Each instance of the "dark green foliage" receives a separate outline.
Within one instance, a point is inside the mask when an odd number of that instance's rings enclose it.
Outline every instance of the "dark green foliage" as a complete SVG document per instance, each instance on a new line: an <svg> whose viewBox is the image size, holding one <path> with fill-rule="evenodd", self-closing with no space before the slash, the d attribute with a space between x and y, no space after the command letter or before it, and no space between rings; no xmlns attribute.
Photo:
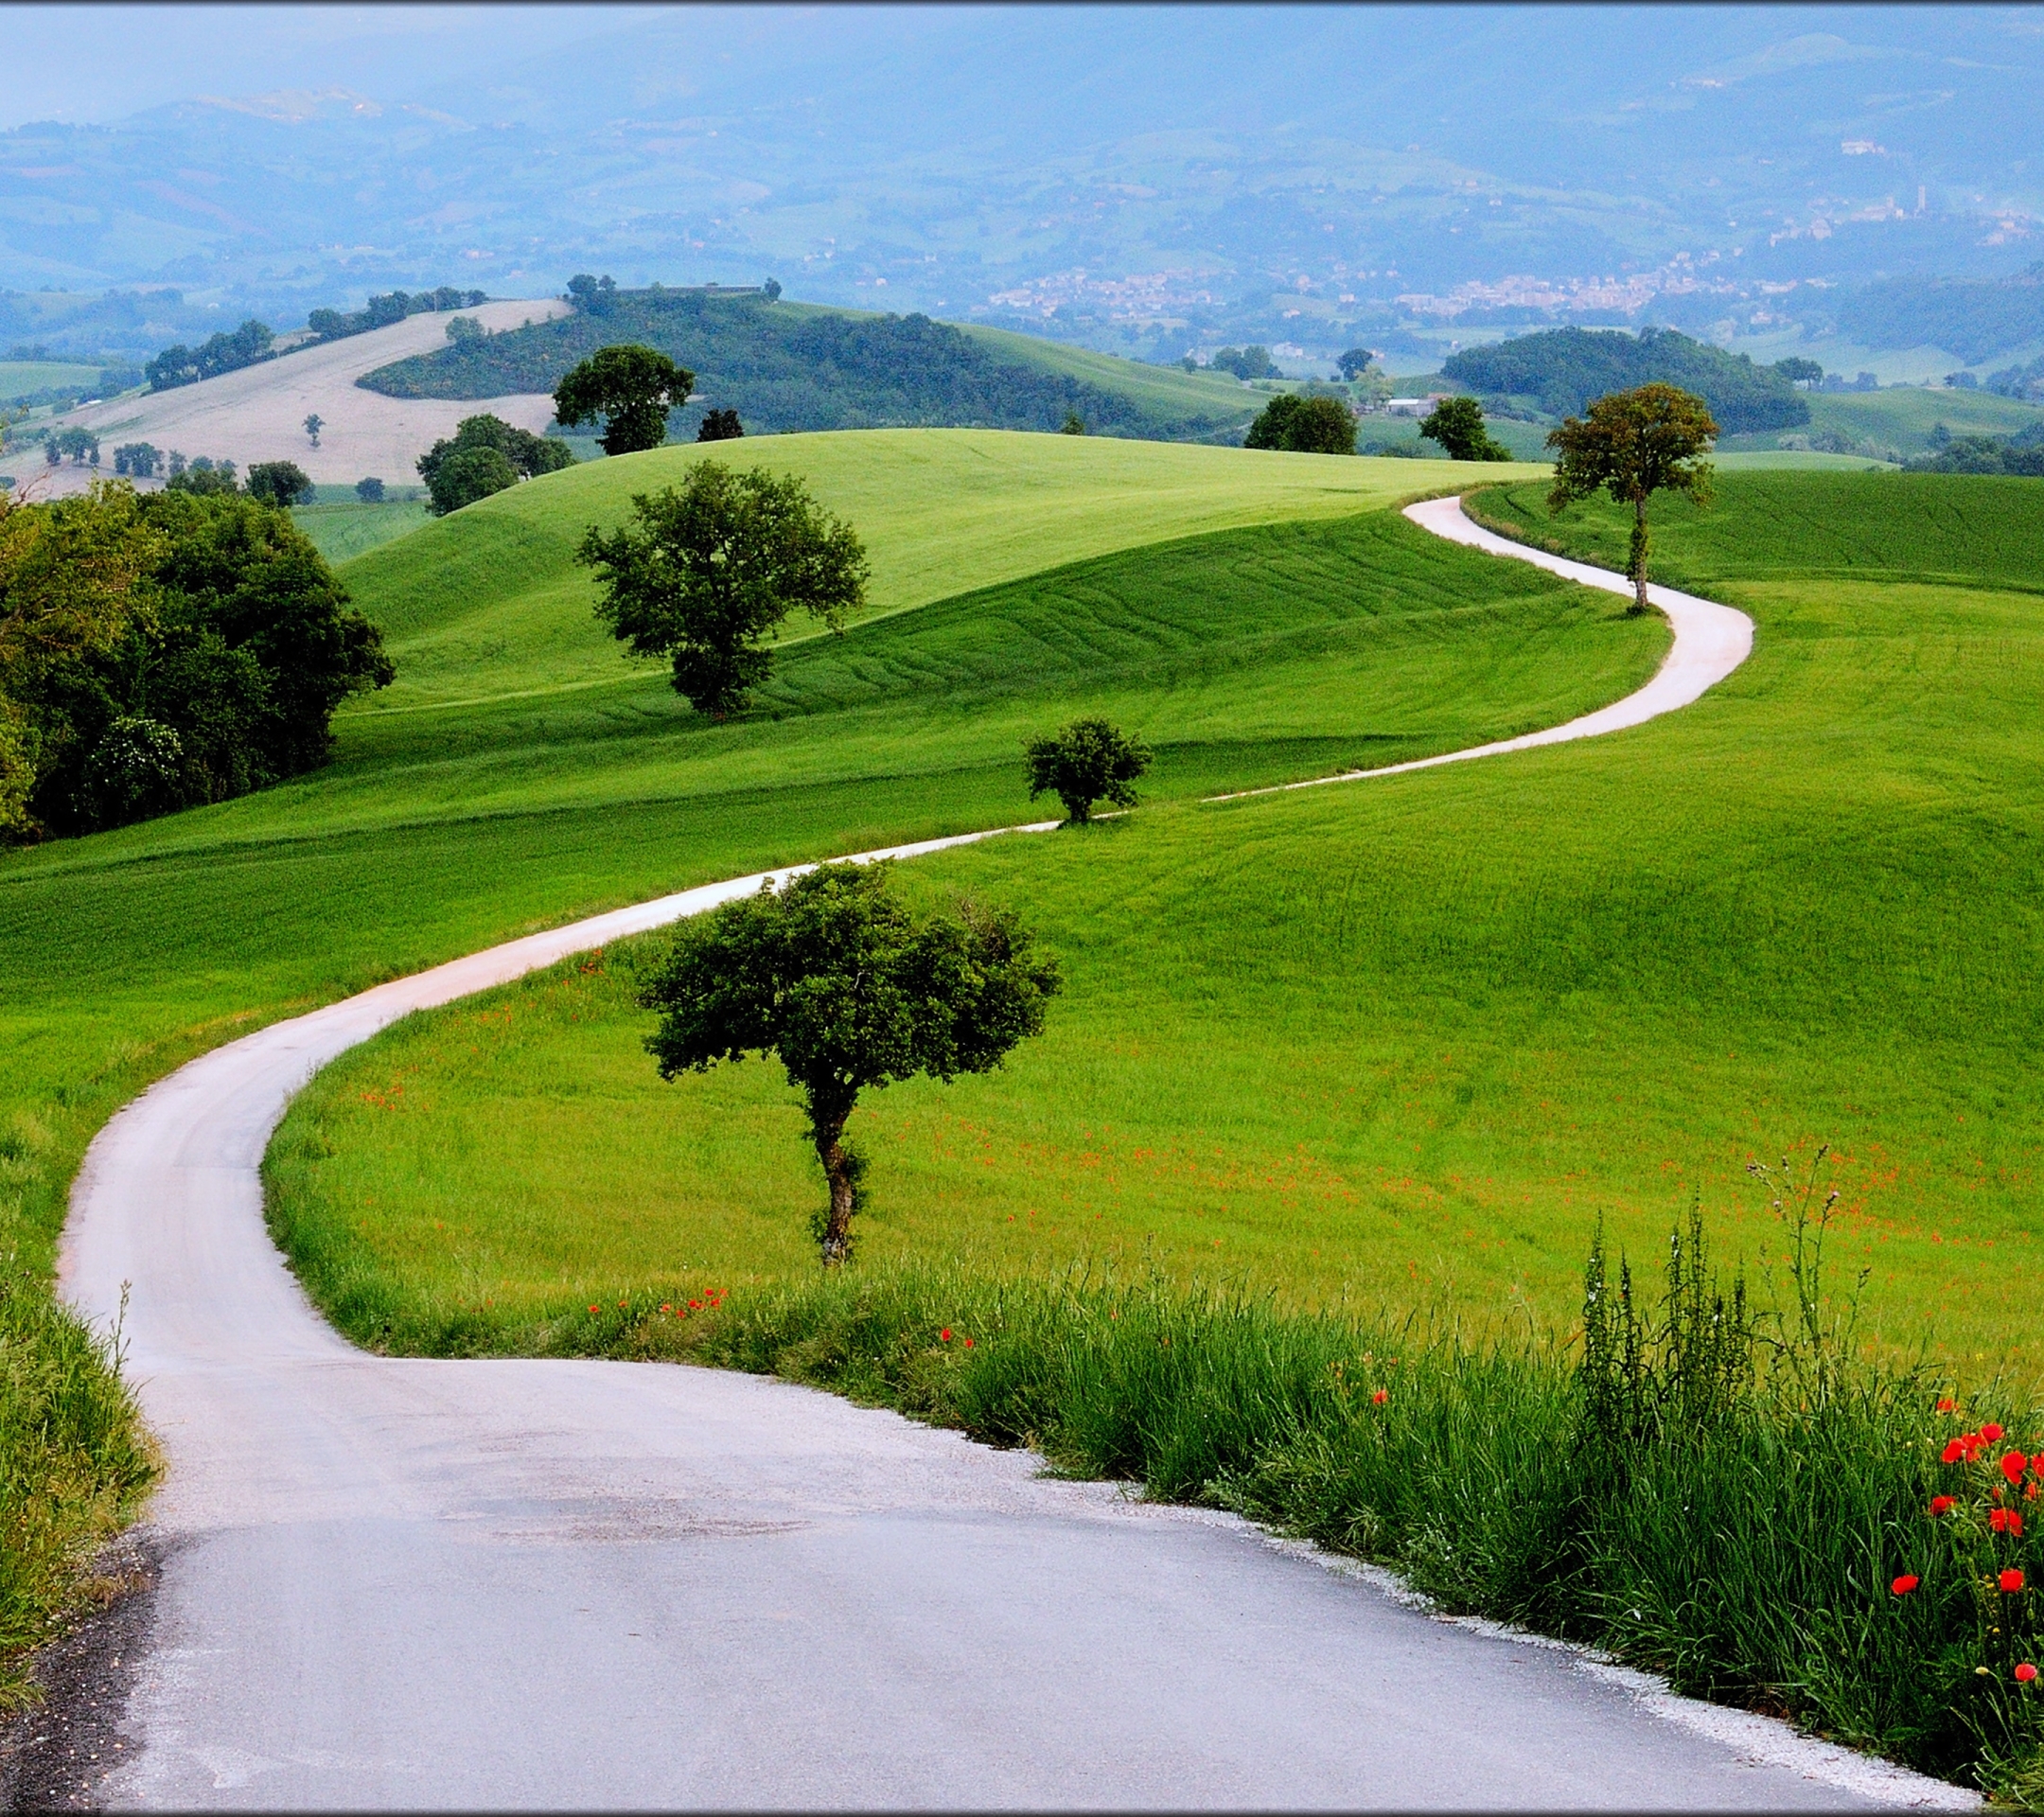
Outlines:
<svg viewBox="0 0 2044 1817"><path fill-rule="evenodd" d="M1241 419L1220 412L1173 415L1091 383L1022 362L958 328L920 314L878 316L768 303L764 296L622 290L610 294L600 312L585 301L573 315L395 362L364 377L363 386L393 397L467 398L551 390L576 361L625 336L657 349L696 372L698 388L738 410L756 433L901 426L952 426L1053 431L1074 411L1098 433L1189 439L1219 434Z"/></svg>
<svg viewBox="0 0 2044 1817"><path fill-rule="evenodd" d="M694 386L694 374L656 349L642 344L626 344L603 346L570 370L554 389L557 421L567 429L599 416L606 424L600 441L607 453L616 456L658 448L665 442L669 411L685 403Z"/></svg>
<svg viewBox="0 0 2044 1817"><path fill-rule="evenodd" d="M280 509L245 495L198 490L181 483L137 501L119 493L46 507L48 534L79 537L126 521L146 556L137 584L97 607L98 631L60 652L0 664L0 688L26 721L35 755L29 812L47 831L78 833L241 794L326 763L332 713L349 693L388 683L393 674L376 628L353 611L321 556Z"/></svg>
<svg viewBox="0 0 2044 1817"><path fill-rule="evenodd" d="M698 711L723 716L742 706L747 692L769 675L772 661L761 640L799 608L838 630L845 613L862 601L869 565L853 528L819 506L799 478L755 470L740 474L707 459L692 467L684 485L633 498L633 520L608 536L592 525L578 550L577 560L597 570L602 591L596 612L638 656L672 656L675 686Z"/></svg>
<svg viewBox="0 0 2044 1817"><path fill-rule="evenodd" d="M431 513L441 517L510 486L522 478L531 478L573 465L573 455L564 443L521 430L490 414L464 418L452 438L439 440L415 465L428 488Z"/></svg>
<svg viewBox="0 0 2044 1817"><path fill-rule="evenodd" d="M371 476L359 480L354 488L357 499L363 503L380 503L384 502L386 488L383 481L379 478Z"/></svg>
<svg viewBox="0 0 2044 1817"><path fill-rule="evenodd" d="M1250 426L1242 443L1247 449L1352 455L1355 451L1356 423L1348 405L1333 397L1282 394L1272 398Z"/></svg>
<svg viewBox="0 0 2044 1817"><path fill-rule="evenodd" d="M163 469L165 458L163 452L146 442L118 445L114 451L114 467L116 475L138 478L153 477Z"/></svg>
<svg viewBox="0 0 2044 1817"><path fill-rule="evenodd" d="M1809 405L1785 375L1669 329L1647 328L1635 336L1625 331L1569 327L1540 332L1454 353L1442 364L1443 377L1481 395L1526 398L1553 416L1576 414L1600 396L1654 382L1675 385L1701 396L1725 433L1788 429L1809 421Z"/></svg>
<svg viewBox="0 0 2044 1817"><path fill-rule="evenodd" d="M1418 425L1419 435L1439 443L1451 459L1463 461L1500 462L1511 459L1510 451L1491 438L1485 424L1482 407L1474 397L1458 396L1444 398Z"/></svg>
<svg viewBox="0 0 2044 1817"><path fill-rule="evenodd" d="M1931 436L1936 445L1930 453L1905 462L1907 471L2031 477L2044 477L2044 426L2034 426L2010 437L1981 435L1951 436L1941 424Z"/></svg>
<svg viewBox="0 0 2044 1817"><path fill-rule="evenodd" d="M1992 373L1985 381L1985 388L2000 395L2026 401L2044 401L2044 356L2040 356L2026 364L2017 364ZM1971 375L1965 375L1970 383Z"/></svg>
<svg viewBox="0 0 2044 1817"><path fill-rule="evenodd" d="M664 1079L753 1052L778 1054L808 1110L811 1137L830 1187L830 1208L819 1237L826 1265L845 1261L862 1160L842 1142L844 1128L862 1090L925 1074L943 1081L995 1069L1020 1040L1042 1032L1046 1001L1059 990L1059 971L1012 912L961 901L956 913L918 921L890 891L890 866L819 866L777 892L769 882L755 896L682 924L667 958L641 994L642 1006L661 1011L661 1024L646 1043Z"/></svg>
<svg viewBox="0 0 2044 1817"><path fill-rule="evenodd" d="M215 333L195 350L181 344L170 346L148 362L145 372L150 391L159 392L200 381L273 358L273 336L268 326L252 317L232 332Z"/></svg>
<svg viewBox="0 0 2044 1817"><path fill-rule="evenodd" d="M1207 362L1213 370L1230 372L1240 379L1250 380L1279 376L1272 362L1268 349L1262 345L1253 344L1243 348L1225 346L1215 352Z"/></svg>
<svg viewBox="0 0 2044 1817"><path fill-rule="evenodd" d="M82 427L72 426L51 432L45 441L46 453L51 465L56 465L62 457L68 456L75 465L97 465L99 460L99 444L96 435Z"/></svg>
<svg viewBox="0 0 2044 1817"><path fill-rule="evenodd" d="M485 291L442 286L432 291L408 294L401 291L369 296L361 311L347 313L329 309L311 310L308 324L317 341L329 342L395 324L413 314L478 307L487 300Z"/></svg>
<svg viewBox="0 0 2044 1817"><path fill-rule="evenodd" d="M1772 369L1789 383L1804 386L1821 385L1824 378L1824 370L1820 362L1801 357L1790 357L1773 362Z"/></svg>
<svg viewBox="0 0 2044 1817"><path fill-rule="evenodd" d="M733 409L710 409L705 415L696 437L699 442L706 442L742 438L744 432L737 411Z"/></svg>
<svg viewBox="0 0 2044 1817"><path fill-rule="evenodd" d="M1137 803L1133 785L1150 767L1153 753L1138 740L1130 737L1103 718L1084 718L1068 724L1054 734L1037 737L1024 745L1031 801L1048 792L1059 797L1071 822L1087 824L1094 803L1103 800L1120 808L1132 807Z"/></svg>
<svg viewBox="0 0 2044 1817"><path fill-rule="evenodd" d="M1067 412L1059 432L1070 435L1084 435L1087 433L1087 427L1084 420L1075 409Z"/></svg>
<svg viewBox="0 0 2044 1817"><path fill-rule="evenodd" d="M1996 279L1904 277L1871 284L1841 294L1836 305L1836 325L1844 337L1874 348L1943 347L1973 365L2006 350L2044 339L2044 261L2016 275Z"/></svg>
<svg viewBox="0 0 2044 1817"><path fill-rule="evenodd" d="M292 461L256 463L249 467L245 487L248 496L279 507L310 502L314 494L313 484L306 473Z"/></svg>
<svg viewBox="0 0 2044 1817"><path fill-rule="evenodd" d="M315 413L308 415L303 420L303 426L312 448L317 449L319 445L319 435L325 425L324 420Z"/></svg>
<svg viewBox="0 0 2044 1817"><path fill-rule="evenodd" d="M165 489L200 496L234 496L239 491L235 462L226 460L215 463L210 457L201 456L185 465L174 451L170 458L170 475Z"/></svg>
<svg viewBox="0 0 2044 1817"><path fill-rule="evenodd" d="M1371 350L1357 347L1344 351L1337 362L1338 368L1345 379L1352 382L1361 377L1370 366L1376 356Z"/></svg>

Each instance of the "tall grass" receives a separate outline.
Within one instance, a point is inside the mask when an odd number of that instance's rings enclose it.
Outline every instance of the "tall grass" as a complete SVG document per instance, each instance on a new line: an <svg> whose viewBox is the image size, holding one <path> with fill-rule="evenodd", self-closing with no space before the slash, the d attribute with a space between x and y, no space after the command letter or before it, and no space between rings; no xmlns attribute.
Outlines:
<svg viewBox="0 0 2044 1817"><path fill-rule="evenodd" d="M95 1592L86 1568L93 1554L124 1522L155 1474L135 1408L119 1373L113 1347L96 1338L52 1297L46 1279L19 1271L10 1259L0 1274L0 1712L32 1700L27 1654Z"/></svg>
<svg viewBox="0 0 2044 1817"><path fill-rule="evenodd" d="M2016 1684L2010 1667L2040 1649L2034 1593L1992 1596L1994 1624L1982 1621L1981 1566L1954 1512L1929 1513L1932 1496L1982 1487L1978 1466L1942 1464L1939 1447L1959 1429L1928 1371L1859 1361L1838 1321L1806 1321L1792 1276L1777 1306L1750 1307L1741 1282L1714 1279L1695 1228L1672 1242L1666 1285L1650 1295L1592 1250L1583 1323L1568 1335L1469 1341L1452 1326L1424 1319L1284 1314L1256 1297L1084 1279L1015 1285L947 1269L855 1270L717 1303L608 1306L560 1344L617 1354L677 1354L810 1383L1000 1444L1033 1443L1060 1473L1132 1481L1153 1499L1222 1506L1398 1572L1442 1606L1584 1641L1666 1676L1680 1691L1779 1714L1833 1738L2028 1803L2044 1791L2044 1728L2035 1686ZM2044 1561L2033 1538L1998 1536L1995 1568Z"/></svg>

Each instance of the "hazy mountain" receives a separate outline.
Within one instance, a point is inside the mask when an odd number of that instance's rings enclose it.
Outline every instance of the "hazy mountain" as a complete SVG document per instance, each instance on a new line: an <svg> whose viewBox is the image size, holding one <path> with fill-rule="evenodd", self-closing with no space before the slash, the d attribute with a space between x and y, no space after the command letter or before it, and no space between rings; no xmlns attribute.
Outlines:
<svg viewBox="0 0 2044 1817"><path fill-rule="evenodd" d="M2044 204L2044 17L2032 9L1910 8L825 9L134 9L113 93L146 105L116 117L27 120L0 135L0 283L17 290L173 285L200 305L267 310L281 325L376 288L450 282L509 295L554 291L575 270L612 271L621 282L782 279L795 296L1021 324L1153 353L1228 331L1323 347L1402 322L1655 319L1694 326L1825 309L1824 285L1879 277L1999 275L2037 258ZM21 10L31 73L58 26L95 13Z"/></svg>

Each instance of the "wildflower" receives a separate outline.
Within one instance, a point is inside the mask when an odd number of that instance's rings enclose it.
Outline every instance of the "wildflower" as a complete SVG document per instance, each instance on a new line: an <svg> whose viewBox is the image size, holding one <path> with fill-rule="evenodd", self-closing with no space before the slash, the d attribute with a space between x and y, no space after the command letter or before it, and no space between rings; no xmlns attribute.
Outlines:
<svg viewBox="0 0 2044 1817"><path fill-rule="evenodd" d="M939 1332L940 1341L948 1343L951 1339L953 1333L949 1328L943 1328Z"/></svg>
<svg viewBox="0 0 2044 1817"><path fill-rule="evenodd" d="M1955 1411L1955 1402L1952 1397L1941 1397L1936 1403L1936 1410L1941 1413L1949 1413Z"/></svg>
<svg viewBox="0 0 2044 1817"><path fill-rule="evenodd" d="M2022 1452L2011 1450L2001 1457L2000 1467L2005 1479L2012 1486L2019 1484L2030 1461Z"/></svg>
<svg viewBox="0 0 2044 1817"><path fill-rule="evenodd" d="M1989 1520L1990 1529L1999 1532L2006 1532L2012 1537L2019 1537L2023 1527L2023 1520L2020 1513L2011 1509L1997 1508L1990 1511Z"/></svg>
<svg viewBox="0 0 2044 1817"><path fill-rule="evenodd" d="M1984 1441L1993 1442L2000 1439L2003 1435L2003 1428L1998 1423L1990 1421L1983 1424L1980 1429L1979 1437Z"/></svg>
<svg viewBox="0 0 2044 1817"><path fill-rule="evenodd" d="M667 1314L671 1312L671 1304L663 1302L660 1308L661 1313Z"/></svg>
<svg viewBox="0 0 2044 1817"><path fill-rule="evenodd" d="M963 1341L964 1348L973 1348L974 1344L974 1340L967 1336Z"/></svg>
<svg viewBox="0 0 2044 1817"><path fill-rule="evenodd" d="M1371 1398L1373 1404L1384 1404L1388 1400L1388 1391L1383 1388L1379 1388L1373 1391Z"/></svg>
<svg viewBox="0 0 2044 1817"><path fill-rule="evenodd" d="M1954 1438L1947 1443L1941 1454L1941 1460L1947 1464L1952 1464L1960 1461L1965 1454L1965 1447L1963 1438Z"/></svg>
<svg viewBox="0 0 2044 1817"><path fill-rule="evenodd" d="M1920 1580L1915 1574L1904 1574L1894 1578L1892 1583L1892 1592L1896 1597L1906 1596L1918 1587Z"/></svg>
<svg viewBox="0 0 2044 1817"><path fill-rule="evenodd" d="M2007 1568L2000 1573L1997 1580L1999 1589L2005 1594L2017 1594L2024 1588L2024 1573L2018 1568Z"/></svg>
<svg viewBox="0 0 2044 1817"><path fill-rule="evenodd" d="M1955 1498L1949 1495L1940 1495L1933 1498L1929 1505L1929 1512L1933 1517L1943 1515L1955 1505Z"/></svg>
<svg viewBox="0 0 2044 1817"><path fill-rule="evenodd" d="M2021 1684L2031 1684L2038 1678L2038 1668L2035 1664L2026 1662L2016 1666L2014 1672L2015 1681Z"/></svg>
<svg viewBox="0 0 2044 1817"><path fill-rule="evenodd" d="M589 1307L589 1312L593 1314L599 1312L599 1306L592 1302Z"/></svg>

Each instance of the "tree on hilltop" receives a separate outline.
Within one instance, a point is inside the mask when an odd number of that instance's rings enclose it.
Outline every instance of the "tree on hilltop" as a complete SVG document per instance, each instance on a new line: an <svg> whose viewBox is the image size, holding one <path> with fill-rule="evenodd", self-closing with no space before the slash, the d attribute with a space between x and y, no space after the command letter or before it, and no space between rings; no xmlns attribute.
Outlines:
<svg viewBox="0 0 2044 1817"><path fill-rule="evenodd" d="M520 429L492 415L481 415L462 420L453 437L438 441L415 465L427 486L432 515L443 516L509 487L522 478L533 478L573 465L573 455L564 443Z"/></svg>
<svg viewBox="0 0 2044 1817"><path fill-rule="evenodd" d="M806 610L838 632L846 612L862 602L869 569L863 546L852 527L819 506L794 474L773 477L758 469L740 474L718 463L703 459L691 467L683 485L633 496L632 520L608 535L591 525L577 552L577 560L597 570L600 591L596 612L637 656L671 656L674 687L698 710L721 718L741 706L748 691L770 674L771 659L762 641L795 609Z"/></svg>
<svg viewBox="0 0 2044 1817"><path fill-rule="evenodd" d="M694 385L694 374L653 348L636 344L602 347L569 371L554 391L557 418L564 429L601 416L607 425L599 440L608 454L618 455L658 448L665 442L668 410L686 402Z"/></svg>
<svg viewBox="0 0 2044 1817"><path fill-rule="evenodd" d="M1281 394L1271 398L1245 433L1243 445L1246 449L1353 455L1355 451L1355 417L1348 406L1336 397Z"/></svg>
<svg viewBox="0 0 2044 1817"><path fill-rule="evenodd" d="M770 880L754 895L681 925L668 956L640 996L642 1006L661 1012L661 1025L645 1043L664 1080L752 1053L778 1055L806 1108L811 1139L828 1184L828 1208L813 1226L826 1267L847 1260L865 1163L843 1136L861 1091L925 1074L948 1084L959 1075L994 1070L1021 1040L1042 1032L1047 1000L1061 989L1058 968L1012 912L961 901L956 912L917 919L892 892L888 864L819 866L776 891Z"/></svg>
<svg viewBox="0 0 2044 1817"><path fill-rule="evenodd" d="M742 438L744 433L737 411L733 408L713 409L707 411L698 431L697 441L704 442Z"/></svg>
<svg viewBox="0 0 2044 1817"><path fill-rule="evenodd" d="M1634 506L1628 572L1635 586L1634 613L1648 611L1648 500L1658 489L1681 491L1700 508L1710 503L1713 469L1705 458L1719 432L1702 398L1671 385L1654 383L1595 399L1581 419L1571 416L1546 436L1546 445L1556 450L1555 482L1548 503L1552 514L1604 488L1614 503Z"/></svg>

